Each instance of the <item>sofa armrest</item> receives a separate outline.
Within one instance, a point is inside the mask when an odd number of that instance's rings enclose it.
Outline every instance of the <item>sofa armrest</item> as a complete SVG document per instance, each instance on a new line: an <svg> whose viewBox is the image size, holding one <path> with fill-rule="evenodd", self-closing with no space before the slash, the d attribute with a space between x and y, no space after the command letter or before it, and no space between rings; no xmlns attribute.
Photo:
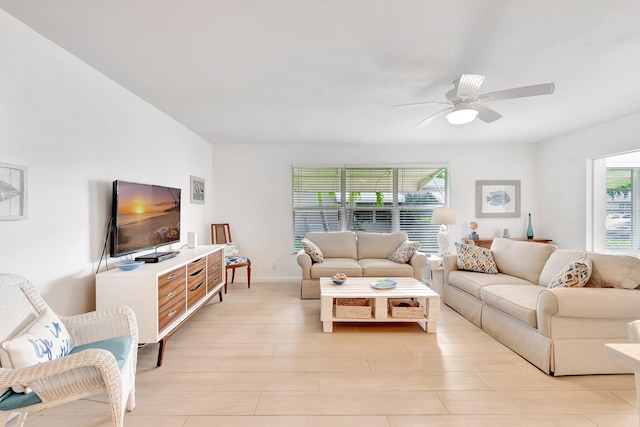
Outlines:
<svg viewBox="0 0 640 427"><path fill-rule="evenodd" d="M413 267L414 271L414 277L418 280L422 281L423 277L423 271L427 264L427 258L426 254L422 252L416 251L409 260L409 264Z"/></svg>
<svg viewBox="0 0 640 427"><path fill-rule="evenodd" d="M600 319L640 319L640 291L614 288L572 288L560 287L542 291L538 297L536 311L539 332L546 336L550 336L551 328L551 318L555 316L579 318Z"/></svg>
<svg viewBox="0 0 640 427"><path fill-rule="evenodd" d="M304 250L300 250L296 255L296 259L302 270L302 280L311 280L311 271L312 259Z"/></svg>
<svg viewBox="0 0 640 427"><path fill-rule="evenodd" d="M447 254L442 256L444 261L442 261L444 270L444 283L448 285L448 276L450 272L458 270L457 263L457 254Z"/></svg>

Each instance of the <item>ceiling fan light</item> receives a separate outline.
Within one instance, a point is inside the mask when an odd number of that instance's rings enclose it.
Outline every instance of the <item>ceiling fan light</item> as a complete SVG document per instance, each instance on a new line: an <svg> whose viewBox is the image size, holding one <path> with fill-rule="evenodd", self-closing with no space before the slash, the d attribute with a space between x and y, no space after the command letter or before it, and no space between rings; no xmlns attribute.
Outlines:
<svg viewBox="0 0 640 427"><path fill-rule="evenodd" d="M457 109L457 108L450 112L446 117L448 122L455 125L462 124L466 124L474 121L478 114L477 110L468 107L464 108Z"/></svg>

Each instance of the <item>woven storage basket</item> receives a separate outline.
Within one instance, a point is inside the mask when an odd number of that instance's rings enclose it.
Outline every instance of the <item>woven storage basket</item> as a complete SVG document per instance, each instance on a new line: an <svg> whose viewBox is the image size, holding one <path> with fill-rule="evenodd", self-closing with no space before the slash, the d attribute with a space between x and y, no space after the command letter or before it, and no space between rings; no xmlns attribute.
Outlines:
<svg viewBox="0 0 640 427"><path fill-rule="evenodd" d="M396 299L388 301L391 317L398 318L424 318L424 308L419 302L411 300L405 299ZM401 304L404 306L399 306Z"/></svg>
<svg viewBox="0 0 640 427"><path fill-rule="evenodd" d="M365 319L373 317L372 316L371 306L368 298L336 298L336 318Z"/></svg>

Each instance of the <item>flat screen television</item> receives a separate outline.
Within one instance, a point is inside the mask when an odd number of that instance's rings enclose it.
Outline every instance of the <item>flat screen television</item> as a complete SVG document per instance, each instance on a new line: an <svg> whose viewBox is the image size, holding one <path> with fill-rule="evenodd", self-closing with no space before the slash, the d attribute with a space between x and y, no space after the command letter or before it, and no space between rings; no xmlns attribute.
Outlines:
<svg viewBox="0 0 640 427"><path fill-rule="evenodd" d="M116 257L153 249L180 241L180 223L181 189L162 186L136 183L117 180L113 182L113 196L112 207L113 219L111 241L111 256ZM170 254L173 252L163 252L162 254Z"/></svg>

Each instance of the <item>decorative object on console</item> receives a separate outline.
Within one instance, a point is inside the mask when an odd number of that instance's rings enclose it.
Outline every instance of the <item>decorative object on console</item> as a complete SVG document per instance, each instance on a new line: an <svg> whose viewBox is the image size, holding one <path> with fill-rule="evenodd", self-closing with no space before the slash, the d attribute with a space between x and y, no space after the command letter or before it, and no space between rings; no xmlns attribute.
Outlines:
<svg viewBox="0 0 640 427"><path fill-rule="evenodd" d="M478 227L478 224L475 222L470 222L469 226L471 230L469 237L470 239L475 240L479 239L479 237L476 231Z"/></svg>
<svg viewBox="0 0 640 427"><path fill-rule="evenodd" d="M251 268L251 260L247 257L241 256L236 253L236 255L227 256L225 255L225 280L224 287L225 293L227 293L228 277L228 270L232 270L232 279L231 283L233 284L235 276L235 269L245 267L247 268L247 280L248 288L250 288ZM212 244L228 244L233 242L230 232L230 225L227 223L223 223L219 224L211 224L211 228Z"/></svg>
<svg viewBox="0 0 640 427"><path fill-rule="evenodd" d="M447 225L454 224L456 223L454 212L452 208L442 207L434 208L431 223L436 224L440 224L440 228L437 236L437 240L440 254L447 254L450 244Z"/></svg>
<svg viewBox="0 0 640 427"><path fill-rule="evenodd" d="M513 218L521 216L520 205L520 181L516 180L493 180L491 181L476 181L476 216L480 218Z"/></svg>
<svg viewBox="0 0 640 427"><path fill-rule="evenodd" d="M527 239L533 239L534 235L533 229L532 226L532 222L531 213L529 213L528 216Z"/></svg>
<svg viewBox="0 0 640 427"><path fill-rule="evenodd" d="M123 271L132 271L137 269L144 264L144 261L124 260L122 260L116 264L116 267Z"/></svg>
<svg viewBox="0 0 640 427"><path fill-rule="evenodd" d="M12 164L0 163L0 220L18 220L27 218L27 167Z"/></svg>

